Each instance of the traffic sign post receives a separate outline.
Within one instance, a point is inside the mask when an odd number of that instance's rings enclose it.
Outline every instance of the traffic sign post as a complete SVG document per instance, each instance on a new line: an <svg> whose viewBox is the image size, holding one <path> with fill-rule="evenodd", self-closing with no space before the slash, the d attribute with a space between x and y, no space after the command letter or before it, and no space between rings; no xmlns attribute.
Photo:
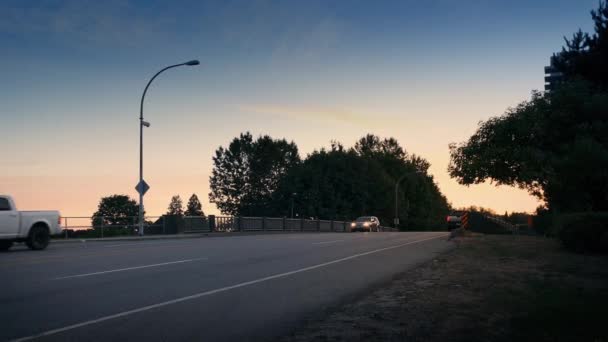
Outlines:
<svg viewBox="0 0 608 342"><path fill-rule="evenodd" d="M138 184L137 184L135 188L136 190L139 194L140 201L139 206L139 224L138 233L140 236L144 235L144 221L143 214L144 216L143 203L143 198L144 194L148 191L150 187L149 186L142 178Z"/></svg>

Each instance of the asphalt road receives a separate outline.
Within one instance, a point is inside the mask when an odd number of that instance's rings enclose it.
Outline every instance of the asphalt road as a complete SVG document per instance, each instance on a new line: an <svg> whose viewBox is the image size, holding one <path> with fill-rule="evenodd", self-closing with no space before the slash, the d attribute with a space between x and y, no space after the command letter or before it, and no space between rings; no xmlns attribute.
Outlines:
<svg viewBox="0 0 608 342"><path fill-rule="evenodd" d="M316 233L259 235L152 241L121 241L53 244L45 251L30 251L22 247L15 247L9 252L0 254L0 340L91 341L268 341L288 333L308 318L323 314L327 309L348 301L388 281L397 274L450 248L446 232L394 233Z"/></svg>

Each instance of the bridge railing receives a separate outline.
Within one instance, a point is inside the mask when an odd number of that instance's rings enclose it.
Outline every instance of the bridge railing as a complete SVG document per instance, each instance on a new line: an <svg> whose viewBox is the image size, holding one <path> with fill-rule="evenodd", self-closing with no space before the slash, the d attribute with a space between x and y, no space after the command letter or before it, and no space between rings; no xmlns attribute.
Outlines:
<svg viewBox="0 0 608 342"><path fill-rule="evenodd" d="M166 215L162 216L146 216L144 223L144 234L149 235L190 233L234 232L349 232L351 221L277 217L245 217L223 216L173 216ZM62 217L63 238L98 238L122 236L137 235L139 227L138 222L138 217ZM381 231L397 231L396 229L389 227L381 227Z"/></svg>

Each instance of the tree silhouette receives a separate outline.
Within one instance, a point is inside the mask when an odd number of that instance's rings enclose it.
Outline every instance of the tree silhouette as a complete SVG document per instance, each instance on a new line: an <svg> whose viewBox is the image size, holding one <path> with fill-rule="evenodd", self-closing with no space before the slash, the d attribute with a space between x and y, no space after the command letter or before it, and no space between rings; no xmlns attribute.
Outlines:
<svg viewBox="0 0 608 342"><path fill-rule="evenodd" d="M551 58L556 68L564 73L564 81L554 90L549 93L533 92L531 99L507 110L502 116L494 117L480 124L476 132L464 143L450 145L451 162L448 169L451 176L464 185L480 183L489 180L499 185L513 185L525 189L542 200L549 211L567 212L576 211L603 211L608 210L608 153L608 81L608 7L605 1L600 1L599 8L591 12L595 27L595 33L590 35L579 30L566 43L561 52Z"/></svg>
<svg viewBox="0 0 608 342"><path fill-rule="evenodd" d="M209 195L210 200L224 213L234 215L263 215L280 181L290 168L298 164L300 160L297 147L293 142L289 143L283 139L275 140L268 136L261 136L254 141L251 134L247 132L241 134L230 143L228 148L219 147L213 159L214 166L210 180L211 191Z"/></svg>
<svg viewBox="0 0 608 342"><path fill-rule="evenodd" d="M199 216L203 217L205 216L203 210L202 211L202 206L196 194L192 194L187 204L187 208L185 212L185 216Z"/></svg>
<svg viewBox="0 0 608 342"><path fill-rule="evenodd" d="M564 37L566 45L562 49L562 51L553 55L552 59L552 63L559 71L563 72L566 80L571 81L579 79L583 79L590 82L604 90L608 90L608 3L605 1L600 1L598 9L591 11L591 16L594 23L594 34L583 33L580 29L574 34L571 39Z"/></svg>
<svg viewBox="0 0 608 342"><path fill-rule="evenodd" d="M166 215L179 216L181 216L180 217L184 215L182 201L179 195L178 195L171 197L171 201L168 207L168 211L167 211Z"/></svg>
<svg viewBox="0 0 608 342"><path fill-rule="evenodd" d="M136 201L125 195L110 195L112 196L103 197L100 201L97 211L92 215L92 223L94 227L102 225L126 225L133 224L136 222L139 215L139 206Z"/></svg>

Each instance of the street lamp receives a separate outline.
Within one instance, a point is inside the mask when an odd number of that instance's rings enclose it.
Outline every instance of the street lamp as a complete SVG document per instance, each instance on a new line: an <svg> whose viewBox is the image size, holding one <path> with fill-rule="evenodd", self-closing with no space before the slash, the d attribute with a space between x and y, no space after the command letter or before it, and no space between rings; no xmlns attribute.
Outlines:
<svg viewBox="0 0 608 342"><path fill-rule="evenodd" d="M298 194L296 193L292 193L291 202L291 217L293 220L294 216L294 197Z"/></svg>
<svg viewBox="0 0 608 342"><path fill-rule="evenodd" d="M400 182L407 177L411 176L415 174L421 174L421 173L417 171L412 171L414 172L408 172L402 175L397 181L395 185L395 206L394 227L398 228L399 223L398 204L398 190ZM409 210L409 206L408 204L408 208Z"/></svg>
<svg viewBox="0 0 608 342"><path fill-rule="evenodd" d="M139 235L144 235L144 210L143 197L148 187L143 178L143 127L150 127L150 123L145 121L143 117L143 109L144 99L148 89L153 80L160 74L165 71L172 68L182 66L195 66L201 63L197 60L192 60L187 62L165 67L154 75L147 84L142 95L140 106L140 152L139 175L139 182L136 188L139 193Z"/></svg>

